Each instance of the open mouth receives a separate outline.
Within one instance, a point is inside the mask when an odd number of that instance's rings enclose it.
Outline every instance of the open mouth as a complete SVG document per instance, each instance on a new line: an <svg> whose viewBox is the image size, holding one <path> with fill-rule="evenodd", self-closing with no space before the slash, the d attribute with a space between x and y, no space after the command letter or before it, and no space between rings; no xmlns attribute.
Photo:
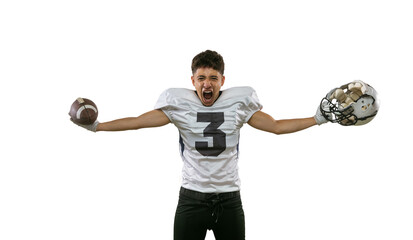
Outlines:
<svg viewBox="0 0 413 240"><path fill-rule="evenodd" d="M203 94L204 99L207 100L211 100L213 95L212 92L213 91L204 91Z"/></svg>

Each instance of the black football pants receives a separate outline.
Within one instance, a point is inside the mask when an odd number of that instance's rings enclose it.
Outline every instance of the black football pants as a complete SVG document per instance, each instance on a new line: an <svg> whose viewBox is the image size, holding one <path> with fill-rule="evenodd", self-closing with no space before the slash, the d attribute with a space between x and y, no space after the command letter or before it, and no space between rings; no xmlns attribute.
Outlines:
<svg viewBox="0 0 413 240"><path fill-rule="evenodd" d="M216 240L245 240L245 222L243 209L239 191L226 193L215 194L211 193L202 193L182 188L181 187L179 198L179 200L175 216L174 229L174 240L204 240L207 232L207 230L212 230Z"/></svg>

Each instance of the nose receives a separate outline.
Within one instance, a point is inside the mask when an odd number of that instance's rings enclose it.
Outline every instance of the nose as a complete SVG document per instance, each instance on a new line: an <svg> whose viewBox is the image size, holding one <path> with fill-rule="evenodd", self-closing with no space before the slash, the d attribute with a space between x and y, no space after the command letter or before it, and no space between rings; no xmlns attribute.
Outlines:
<svg viewBox="0 0 413 240"><path fill-rule="evenodd" d="M208 88L212 86L211 83L211 81L209 80L205 80L204 83L204 88Z"/></svg>

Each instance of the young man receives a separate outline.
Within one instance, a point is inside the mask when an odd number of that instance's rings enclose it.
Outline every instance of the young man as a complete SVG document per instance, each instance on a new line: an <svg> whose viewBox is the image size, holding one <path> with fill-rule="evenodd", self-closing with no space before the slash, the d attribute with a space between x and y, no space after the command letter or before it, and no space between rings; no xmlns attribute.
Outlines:
<svg viewBox="0 0 413 240"><path fill-rule="evenodd" d="M259 102L255 91L249 87L237 87L220 91L225 82L223 57L216 52L208 50L195 56L192 62L192 82L196 91L185 89L169 89L162 93L157 102L154 110L145 113L138 117L125 118L103 123L96 122L83 128L93 131L119 131L162 126L172 122L178 129L180 134L179 140L183 167L182 185L174 222L174 240L201 240L205 238L207 230L212 229L217 240L240 240L245 239L245 226L244 215L240 195L240 184L238 174L238 145L240 129L245 122L257 129L278 134L284 134L299 131L318 124L327 123L319 109L314 117L284 120L275 120L269 115L261 111L262 106Z"/></svg>

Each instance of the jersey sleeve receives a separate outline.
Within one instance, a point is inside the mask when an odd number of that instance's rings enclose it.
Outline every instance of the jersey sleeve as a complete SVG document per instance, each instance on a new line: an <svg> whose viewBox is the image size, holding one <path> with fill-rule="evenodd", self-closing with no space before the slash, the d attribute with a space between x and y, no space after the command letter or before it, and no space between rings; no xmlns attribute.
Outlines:
<svg viewBox="0 0 413 240"><path fill-rule="evenodd" d="M173 100L174 99L173 94L173 89L168 89L163 92L162 92L157 101L155 105L154 109L158 109L163 111L172 123L173 120L171 110L177 107Z"/></svg>
<svg viewBox="0 0 413 240"><path fill-rule="evenodd" d="M254 89L250 87L235 87L227 90L226 89L227 93L222 97L227 98L225 101L229 101L234 103L238 103L237 114L241 123L247 123L254 113L262 109L262 106Z"/></svg>
<svg viewBox="0 0 413 240"><path fill-rule="evenodd" d="M189 106L192 104L196 105L198 100L194 91L188 89L180 88L169 88L162 93L158 99L157 103L156 103L154 108L161 110L165 113L171 122L174 122L176 116L180 112L189 110Z"/></svg>
<svg viewBox="0 0 413 240"><path fill-rule="evenodd" d="M245 114L245 122L248 122L252 116L252 115L261 110L263 106L262 106L254 89L252 88L250 88L249 93L247 96L246 105L249 107L246 107L250 110Z"/></svg>

